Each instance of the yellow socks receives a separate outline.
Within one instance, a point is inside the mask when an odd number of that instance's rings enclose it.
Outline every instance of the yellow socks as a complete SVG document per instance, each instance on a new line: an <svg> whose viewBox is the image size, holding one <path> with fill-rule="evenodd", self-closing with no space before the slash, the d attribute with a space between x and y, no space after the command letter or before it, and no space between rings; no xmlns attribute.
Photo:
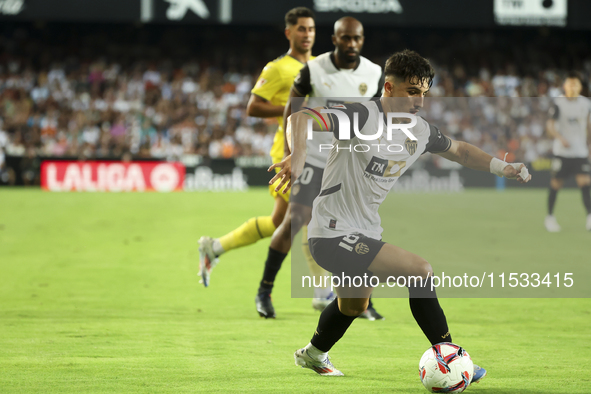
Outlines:
<svg viewBox="0 0 591 394"><path fill-rule="evenodd" d="M224 252L244 246L252 244L263 238L271 236L276 229L271 216L267 216L263 217L259 217L251 218L239 227L231 232L219 238L219 241Z"/></svg>

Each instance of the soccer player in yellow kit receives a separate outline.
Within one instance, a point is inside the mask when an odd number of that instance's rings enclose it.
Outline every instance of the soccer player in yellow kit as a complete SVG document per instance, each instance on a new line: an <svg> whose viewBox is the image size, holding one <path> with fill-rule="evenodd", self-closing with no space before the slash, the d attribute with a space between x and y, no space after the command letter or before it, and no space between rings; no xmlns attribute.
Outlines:
<svg viewBox="0 0 591 394"><path fill-rule="evenodd" d="M284 153L283 113L295 78L306 62L312 59L311 51L315 38L315 24L313 12L306 7L297 7L287 12L285 19L285 34L290 43L290 48L287 53L268 63L263 70L252 91L247 107L247 115L264 118L277 117L279 126L270 153L274 164L282 161ZM212 268L218 263L218 257L225 252L254 243L263 238L270 237L282 221L288 205L289 195L274 191L276 185L271 185L269 189L276 202L271 215L251 218L234 230L219 238L212 238L208 236L201 237L199 241L200 273L202 283L207 287Z"/></svg>

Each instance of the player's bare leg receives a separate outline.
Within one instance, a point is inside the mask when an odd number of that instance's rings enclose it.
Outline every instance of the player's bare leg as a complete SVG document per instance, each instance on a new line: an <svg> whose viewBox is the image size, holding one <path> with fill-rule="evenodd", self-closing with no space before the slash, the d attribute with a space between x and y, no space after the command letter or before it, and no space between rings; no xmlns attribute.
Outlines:
<svg viewBox="0 0 591 394"><path fill-rule="evenodd" d="M446 319L438 302L437 297L430 285L432 270L431 265L419 256L393 245L385 244L367 269L380 278L380 282L386 281L389 276L421 277L424 281L417 283L408 280L410 306L415 319L431 343L451 342L451 336L449 332ZM340 286L335 288L339 297L336 301L330 304L321 315L318 326L310 343L295 353L296 364L315 370L318 374L324 374L317 368L319 364L328 359L328 352L332 347L344 334L355 318L359 316L367 307L373 288L359 287L346 287ZM486 370L475 366L478 371L474 376L472 383L477 382L486 375Z"/></svg>
<svg viewBox="0 0 591 394"><path fill-rule="evenodd" d="M386 243L377 255L368 268L381 282L385 282L389 276L405 276L409 294L409 301L412 314L425 335L432 345L441 342L452 342L445 315L439 304L435 290L431 286L433 272L431 266L426 260L419 256L394 245ZM475 371L471 383L477 383L488 373L485 369L475 365ZM412 280L413 277L421 277L423 281Z"/></svg>
<svg viewBox="0 0 591 394"><path fill-rule="evenodd" d="M272 213L272 221L276 229L281 224L288 209L288 203L283 197L279 195L275 197L275 202L274 207Z"/></svg>
<svg viewBox="0 0 591 394"><path fill-rule="evenodd" d="M397 276L416 277L425 279L423 286L409 284L410 303L413 314L419 325L432 344L451 340L445 317L440 307L434 292L426 279L430 277L432 273L431 266L421 257L390 244L384 244L379 251L367 269L379 278L381 282L385 282L389 276ZM321 314L317 328L309 344L304 348L309 356L318 360L324 359L331 348L344 334L355 318L359 316L367 307L373 288L348 286L341 285L337 289L338 299L330 304ZM302 353L302 348L295 354Z"/></svg>
<svg viewBox="0 0 591 394"><path fill-rule="evenodd" d="M555 204L558 192L563 186L564 182L564 179L552 177L550 181L550 186L548 198L548 213L545 219L544 223L547 231L552 232L560 232L561 228L553 214Z"/></svg>
<svg viewBox="0 0 591 394"><path fill-rule="evenodd" d="M586 220L586 229L591 232L591 176L587 174L576 174L575 178L577 185L581 190L583 203L587 213Z"/></svg>
<svg viewBox="0 0 591 394"><path fill-rule="evenodd" d="M267 289L268 286L260 287L256 297L255 298L255 303L257 311L261 317L270 318L275 318L275 312L272 303L271 297L272 281L271 283L271 288ZM287 201L283 196L278 194L275 198L275 205L272 216L274 227L276 223L280 226L289 210ZM280 252L273 253L273 259L278 259L282 262L286 255ZM261 285L268 282L264 275Z"/></svg>
<svg viewBox="0 0 591 394"><path fill-rule="evenodd" d="M298 215L296 221L293 221L292 213L301 211L301 207L306 208L300 204L290 203L287 208L283 216L282 221L277 228L272 237L265 265L263 276L255 300L257 311L261 317L270 318L274 318L276 315L272 304L271 295L275 279L287 254L291 248L292 240L292 230L294 230L294 234L299 231L304 222L300 221L302 215Z"/></svg>

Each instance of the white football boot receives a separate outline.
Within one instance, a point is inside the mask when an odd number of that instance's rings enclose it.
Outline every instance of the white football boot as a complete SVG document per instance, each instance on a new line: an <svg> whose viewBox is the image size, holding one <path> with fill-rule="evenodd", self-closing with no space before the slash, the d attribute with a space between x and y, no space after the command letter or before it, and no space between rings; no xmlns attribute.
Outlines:
<svg viewBox="0 0 591 394"><path fill-rule="evenodd" d="M328 356L322 361L318 361L311 357L305 347L298 350L294 353L294 357L296 366L301 366L302 368L306 368L311 369L317 373L322 376L344 376L344 374L333 366L328 357Z"/></svg>
<svg viewBox="0 0 591 394"><path fill-rule="evenodd" d="M544 225L545 223L545 228L550 232L558 232L562 229L561 228L556 219L553 215L549 215L545 217Z"/></svg>
<svg viewBox="0 0 591 394"><path fill-rule="evenodd" d="M213 239L210 237L204 236L199 239L199 258L200 270L198 275L201 277L200 283L202 283L205 287L209 287L209 282L211 271L217 264L219 260L213 251Z"/></svg>
<svg viewBox="0 0 591 394"><path fill-rule="evenodd" d="M321 312L336 298L336 294L335 293L331 291L327 297L319 298L313 298L312 303L312 307L316 310L320 311Z"/></svg>

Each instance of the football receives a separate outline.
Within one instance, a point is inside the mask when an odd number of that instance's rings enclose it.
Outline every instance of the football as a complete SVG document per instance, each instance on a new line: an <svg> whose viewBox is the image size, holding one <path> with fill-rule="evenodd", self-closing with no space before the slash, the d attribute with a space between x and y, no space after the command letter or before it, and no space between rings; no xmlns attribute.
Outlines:
<svg viewBox="0 0 591 394"><path fill-rule="evenodd" d="M472 379L474 370L474 366L470 356L462 347L452 343L445 342L434 345L426 351L421 358L419 364L419 372L421 381L427 390L436 393L459 393L464 391L469 385Z"/></svg>

